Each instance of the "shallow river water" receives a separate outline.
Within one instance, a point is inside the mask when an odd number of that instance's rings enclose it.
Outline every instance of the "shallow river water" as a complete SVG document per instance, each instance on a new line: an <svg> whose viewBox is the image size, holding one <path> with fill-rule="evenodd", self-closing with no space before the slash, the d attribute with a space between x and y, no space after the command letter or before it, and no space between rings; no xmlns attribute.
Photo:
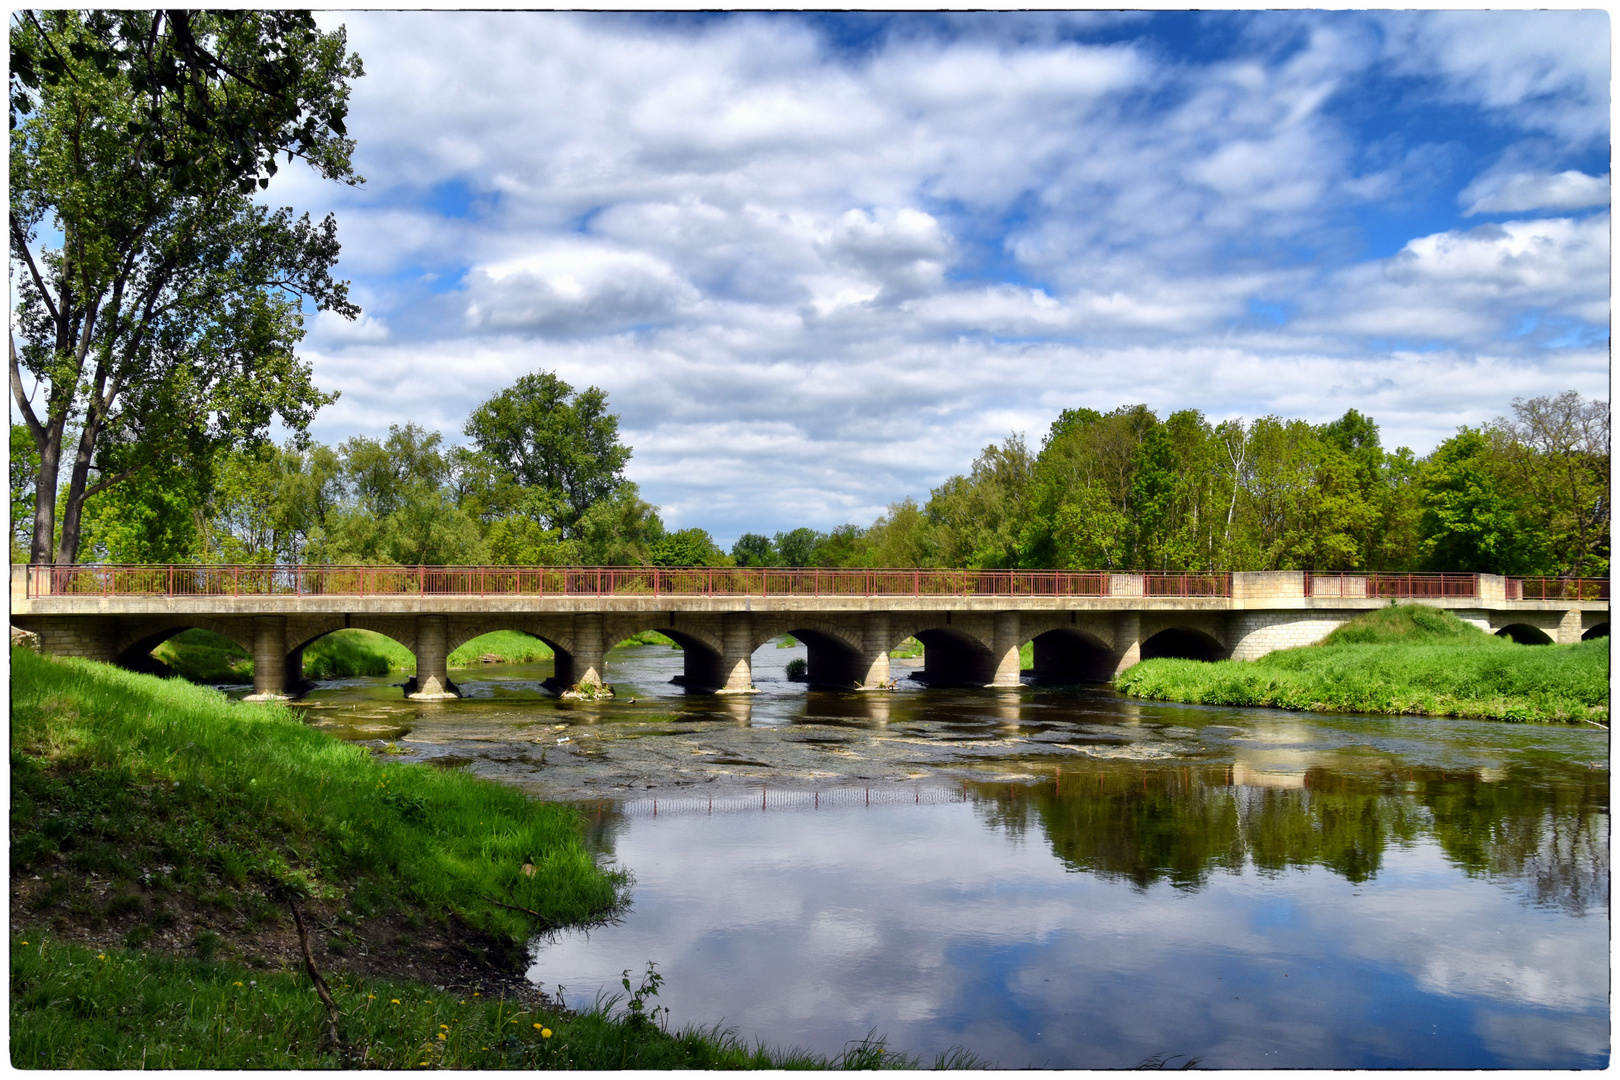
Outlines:
<svg viewBox="0 0 1620 1080"><path fill-rule="evenodd" d="M606 703L560 702L539 690L551 665L493 666L451 673L467 697L438 705L408 702L383 678L327 683L304 702L310 724L420 760L436 760L583 808L594 846L633 877L630 908L617 923L536 942L531 977L578 1007L656 962L672 1026L721 1021L748 1039L836 1054L873 1030L926 1063L955 1046L999 1066L1127 1068L1154 1057L1212 1067L1601 1067L1609 1061L1609 768L1607 731L1419 718L1377 718L1138 703L1096 689L934 690L902 684L895 694L816 693L784 679L784 664L805 650L767 646L754 655L757 694L741 700L686 694L667 680L682 671L680 652L652 645L612 651L607 668L620 696Z"/></svg>

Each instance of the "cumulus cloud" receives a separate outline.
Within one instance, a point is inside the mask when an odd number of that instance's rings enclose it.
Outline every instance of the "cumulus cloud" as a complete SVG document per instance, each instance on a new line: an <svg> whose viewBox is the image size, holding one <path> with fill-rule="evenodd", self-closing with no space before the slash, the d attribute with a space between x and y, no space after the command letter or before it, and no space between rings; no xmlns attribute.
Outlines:
<svg viewBox="0 0 1620 1080"><path fill-rule="evenodd" d="M473 329L570 335L614 333L628 326L658 322L674 316L682 306L697 301L697 292L667 265L640 252L614 250L592 245L560 244L508 262L474 269L468 276L466 322Z"/></svg>
<svg viewBox="0 0 1620 1080"><path fill-rule="evenodd" d="M1576 210L1608 204L1610 195L1609 176L1593 177L1576 170L1568 170L1555 174L1540 172L1518 172L1503 176L1483 176L1472 183L1459 194L1458 203L1466 207L1465 214L1470 216L1482 213L1511 213L1535 210Z"/></svg>
<svg viewBox="0 0 1620 1080"><path fill-rule="evenodd" d="M372 322L346 330L318 321L306 348L321 384L345 393L315 424L323 439L440 412L450 433L476 402L537 366L608 391L636 453L629 472L677 525L703 524L721 535L871 519L888 501L925 492L1013 427L1037 436L1062 407L1136 402L1226 416L1285 412L1322 421L1353 406L1380 419L1386 442L1426 449L1461 423L1494 417L1515 394L1605 389L1608 276L1606 181L1567 148L1607 129L1607 45L1593 45L1582 13L1480 13L1466 18L1307 12L1180 16L1232 30L1198 53L1155 31L1165 16L895 17L857 48L796 14L746 14L698 20L545 12L377 12L319 16L344 23L367 68L349 118L366 187L340 190L283 174L269 194L339 216L343 266ZM1407 131L1393 106L1370 137L1345 109L1412 91L1477 121L1482 150L1461 173L1477 179L1457 192L1458 144ZM1382 257L1362 257L1364 231L1396 230ZM1426 220L1414 225L1408 207L1443 183ZM1474 230L1466 214L1535 215ZM1511 153L1498 132L1506 122L1529 147Z"/></svg>

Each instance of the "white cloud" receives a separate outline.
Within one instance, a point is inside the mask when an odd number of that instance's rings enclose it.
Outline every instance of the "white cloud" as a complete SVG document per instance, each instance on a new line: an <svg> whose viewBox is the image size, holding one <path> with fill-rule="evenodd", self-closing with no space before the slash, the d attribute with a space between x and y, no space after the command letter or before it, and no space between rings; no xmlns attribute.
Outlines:
<svg viewBox="0 0 1620 1080"><path fill-rule="evenodd" d="M1575 143L1608 136L1611 32L1608 13L1602 10L1544 11L1498 11L1400 12L1383 15L1389 34L1391 59L1398 68L1418 76L1440 78L1446 98L1483 105L1526 129L1547 131Z"/></svg>
<svg viewBox="0 0 1620 1080"><path fill-rule="evenodd" d="M1574 169L1555 174L1540 172L1518 172L1508 175L1485 175L1476 180L1459 194L1458 203L1466 207L1465 214L1470 216L1481 213L1510 213L1534 210L1567 211L1608 204L1610 196L1609 176L1592 177Z"/></svg>
<svg viewBox="0 0 1620 1080"><path fill-rule="evenodd" d="M1550 216L1600 204L1593 179L1559 156L1606 85L1607 47L1560 43L1569 13L1490 13L1475 19L1292 13L1254 16L1214 58L1179 56L1148 39L1093 46L1060 40L1057 15L903 20L868 47L841 53L813 24L792 15L750 15L671 25L628 16L533 12L345 14L366 69L350 118L365 189L290 183L293 202L339 215L345 274L388 338L311 333L317 382L345 393L316 423L324 439L432 414L452 434L477 401L538 366L608 391L636 453L628 471L676 525L703 524L719 535L868 520L890 500L922 494L1015 426L1036 439L1060 408L1137 402L1227 416L1277 412L1324 420L1353 406L1380 419L1386 442L1425 450L1456 427L1497 415L1516 393L1605 392L1608 216ZM1480 172L1450 216L1402 235L1399 255L1352 265L1358 215L1453 182L1455 149L1393 137L1372 152L1338 106L1390 68L1431 79L1433 96L1548 137ZM1466 230L1460 211L1551 213L1543 219ZM1516 41L1492 41L1501 26L1529 29Z"/></svg>

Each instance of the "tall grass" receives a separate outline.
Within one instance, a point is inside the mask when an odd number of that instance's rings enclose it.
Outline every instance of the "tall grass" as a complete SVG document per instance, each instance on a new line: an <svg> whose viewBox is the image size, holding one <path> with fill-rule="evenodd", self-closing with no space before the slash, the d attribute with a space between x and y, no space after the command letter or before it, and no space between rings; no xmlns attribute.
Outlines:
<svg viewBox="0 0 1620 1080"><path fill-rule="evenodd" d="M202 629L191 629L178 634L154 648L152 655L167 665L172 673L194 682L239 683L251 681L253 674L253 660L247 652L228 638Z"/></svg>
<svg viewBox="0 0 1620 1080"><path fill-rule="evenodd" d="M225 963L170 959L119 950L103 952L58 941L32 930L11 935L11 1064L18 1069L215 1069L336 1068L341 1062L326 1038L327 1016L305 977L289 973L256 971ZM419 984L333 975L328 982L341 1015L339 1030L351 1066L375 1068L514 1069L694 1069L916 1067L915 1059L887 1052L881 1040L867 1039L835 1058L747 1045L733 1031L692 1026L672 1033L609 997L576 1015L496 997L450 992ZM981 1064L959 1051L941 1060L962 1068Z"/></svg>
<svg viewBox="0 0 1620 1080"><path fill-rule="evenodd" d="M1276 652L1252 662L1155 659L1138 664L1116 678L1115 688L1133 697L1193 703L1361 713L1438 715L1524 721L1608 722L1609 658L1606 639L1570 645L1525 646L1490 635L1442 610L1415 605L1401 605L1368 613L1339 628L1319 645Z"/></svg>
<svg viewBox="0 0 1620 1080"><path fill-rule="evenodd" d="M515 631L495 631L473 639L454 650L448 658L448 666L454 668L470 667L481 663L484 656L494 656L501 663L527 663L553 657L553 650L537 638Z"/></svg>
<svg viewBox="0 0 1620 1080"><path fill-rule="evenodd" d="M113 917L120 902L126 911L161 912L165 894L180 891L203 903L223 893L225 907L252 910L264 888L295 878L324 902L363 912L404 912L458 922L501 943L523 942L541 925L570 925L601 917L618 903L622 881L599 867L584 846L576 812L461 773L375 760L364 750L310 729L288 707L234 703L213 689L141 675L86 661L51 659L13 648L11 693L12 875L57 868L59 854L76 870L97 872L118 885L105 910L86 910L85 918Z"/></svg>

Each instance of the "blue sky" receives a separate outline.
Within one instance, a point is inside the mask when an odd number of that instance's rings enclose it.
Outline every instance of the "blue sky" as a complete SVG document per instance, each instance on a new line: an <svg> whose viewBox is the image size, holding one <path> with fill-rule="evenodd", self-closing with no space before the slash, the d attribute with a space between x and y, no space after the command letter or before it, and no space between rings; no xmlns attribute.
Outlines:
<svg viewBox="0 0 1620 1080"><path fill-rule="evenodd" d="M365 186L348 190L284 169L266 197L316 212L335 211L361 321L317 317L302 350L323 387L343 392L313 428L327 442L413 420L456 438L471 407L538 367L607 391L635 453L628 471L673 526L703 525L726 543L742 532L869 522L891 501L926 492L1012 430L1035 444L1063 407L1198 409L1214 420L1275 414L1324 421L1354 407L1378 419L1387 443L1426 452L1458 426L1505 414L1512 398L1575 390L1608 396L1610 19L1603 12L1275 12L642 15L497 12L328 13L366 63L349 121Z"/></svg>

